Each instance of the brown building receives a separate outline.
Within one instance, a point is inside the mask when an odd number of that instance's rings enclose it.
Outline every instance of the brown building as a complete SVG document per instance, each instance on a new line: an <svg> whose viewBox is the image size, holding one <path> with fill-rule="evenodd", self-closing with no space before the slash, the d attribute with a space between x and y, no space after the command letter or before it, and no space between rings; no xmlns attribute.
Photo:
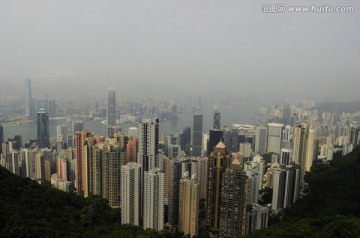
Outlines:
<svg viewBox="0 0 360 238"><path fill-rule="evenodd" d="M179 231L187 235L193 236L197 236L198 232L198 228L199 206L199 202L200 196L199 185L195 179L184 178L180 180L179 199Z"/></svg>
<svg viewBox="0 0 360 238"><path fill-rule="evenodd" d="M126 150L127 150L126 159L126 164L130 162L137 162L137 157L138 149L139 139L136 137L132 137L128 142Z"/></svg>
<svg viewBox="0 0 360 238"><path fill-rule="evenodd" d="M90 137L91 133L90 132L82 131L77 131L76 134L75 142L76 152L75 156L76 160L76 188L78 196L83 194L83 157L84 143L86 138L89 137Z"/></svg>
<svg viewBox="0 0 360 238"><path fill-rule="evenodd" d="M222 193L221 188L223 177L224 172L225 174L226 169L230 167L231 161L231 154L227 152L226 148L223 142L220 141L215 147L213 151L209 154L208 167L208 181L206 211L206 224L210 229L213 234L218 234L220 225L220 215L221 201Z"/></svg>
<svg viewBox="0 0 360 238"><path fill-rule="evenodd" d="M222 186L221 185L222 194L221 198L220 227L220 237L239 237L245 235L246 229L246 220L247 198L247 176L244 171L242 171L240 162L238 159L234 159L232 163L230 168L226 169L226 171L223 175Z"/></svg>

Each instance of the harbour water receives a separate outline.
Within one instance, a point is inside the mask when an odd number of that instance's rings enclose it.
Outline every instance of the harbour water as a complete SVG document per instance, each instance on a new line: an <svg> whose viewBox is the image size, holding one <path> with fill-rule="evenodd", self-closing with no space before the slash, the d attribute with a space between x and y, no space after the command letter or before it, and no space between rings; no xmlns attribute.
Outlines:
<svg viewBox="0 0 360 238"><path fill-rule="evenodd" d="M250 124L255 125L259 123L259 118L257 113L260 105L237 103L231 104L222 104L218 105L218 109L221 113L221 126L227 126L231 127L233 123L244 124ZM4 139L12 138L16 135L21 135L23 143L27 142L30 139L35 139L37 134L36 121L24 124L16 125L4 125ZM178 120L173 122L160 122L160 133L180 133L185 126L192 126L193 114L191 113L178 113ZM204 120L203 127L204 132L209 131L212 127L214 110L212 104L205 104L200 112L203 116ZM107 134L107 127L99 121L89 120L91 121L84 121L84 129L90 131L94 134L106 136ZM49 125L51 138L56 138L56 126L65 124L67 120L50 120ZM122 131L127 132L128 128L133 126L137 127L138 123L131 122L121 123L120 126Z"/></svg>

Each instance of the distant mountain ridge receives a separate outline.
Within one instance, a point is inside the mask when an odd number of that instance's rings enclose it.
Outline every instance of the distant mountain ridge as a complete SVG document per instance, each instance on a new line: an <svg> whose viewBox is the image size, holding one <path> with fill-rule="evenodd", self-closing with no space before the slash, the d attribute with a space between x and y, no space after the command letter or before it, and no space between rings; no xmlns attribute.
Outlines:
<svg viewBox="0 0 360 238"><path fill-rule="evenodd" d="M330 102L318 103L318 104L315 108L323 112L330 112L337 111L341 113L343 112L346 113L354 113L360 111L360 101L356 101L346 102L341 101L337 102Z"/></svg>

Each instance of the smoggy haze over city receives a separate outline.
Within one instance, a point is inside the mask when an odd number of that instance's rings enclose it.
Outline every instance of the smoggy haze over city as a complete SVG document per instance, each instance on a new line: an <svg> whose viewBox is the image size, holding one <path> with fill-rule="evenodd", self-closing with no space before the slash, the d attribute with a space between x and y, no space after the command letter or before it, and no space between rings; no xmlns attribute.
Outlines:
<svg viewBox="0 0 360 238"><path fill-rule="evenodd" d="M360 19L360 1L276 1L271 4L355 6L353 13L261 13L262 1L246 1L238 0L220 1L166 0L90 1L86 0L64 1L14 0L16 1L0 1L0 92L1 96L23 95L24 78L32 78L34 95L83 95L91 93L105 95L107 87L114 86L118 94L123 96L140 95L148 96L163 95L256 95L260 94L302 97L313 97L318 99L355 100L360 99L358 91L360 84L360 35L358 30Z"/></svg>

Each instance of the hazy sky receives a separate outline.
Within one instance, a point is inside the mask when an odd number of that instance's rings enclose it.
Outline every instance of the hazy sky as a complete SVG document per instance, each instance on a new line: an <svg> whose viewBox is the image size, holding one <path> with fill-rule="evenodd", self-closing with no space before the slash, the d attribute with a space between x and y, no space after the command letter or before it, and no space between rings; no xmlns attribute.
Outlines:
<svg viewBox="0 0 360 238"><path fill-rule="evenodd" d="M47 94L57 96L77 93L84 94L93 93L105 95L108 86L114 86L119 96L138 95L150 96L159 95L214 95L259 94L293 96L308 96L320 98L360 99L360 1L326 1L270 0L266 1L222 0L92 0L0 0L0 95L23 94L23 80L31 77L35 96ZM354 13L261 13L261 5L274 4L305 5L355 6Z"/></svg>

